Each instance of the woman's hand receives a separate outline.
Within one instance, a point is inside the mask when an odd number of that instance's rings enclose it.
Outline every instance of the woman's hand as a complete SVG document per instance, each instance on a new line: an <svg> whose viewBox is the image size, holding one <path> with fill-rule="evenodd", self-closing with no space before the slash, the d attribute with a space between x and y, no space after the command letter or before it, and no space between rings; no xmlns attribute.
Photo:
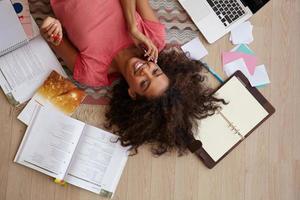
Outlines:
<svg viewBox="0 0 300 200"><path fill-rule="evenodd" d="M41 35L48 41L52 43L53 45L58 46L62 40L63 35L62 31L62 27L60 22L56 19L51 17L47 17L43 22L40 28Z"/></svg>
<svg viewBox="0 0 300 200"><path fill-rule="evenodd" d="M149 38L142 33L136 28L134 30L133 28L130 32L131 37L136 46L141 49L144 53L144 56L148 58L148 61L150 61L150 60L156 63L157 62L158 54L158 50L157 48Z"/></svg>

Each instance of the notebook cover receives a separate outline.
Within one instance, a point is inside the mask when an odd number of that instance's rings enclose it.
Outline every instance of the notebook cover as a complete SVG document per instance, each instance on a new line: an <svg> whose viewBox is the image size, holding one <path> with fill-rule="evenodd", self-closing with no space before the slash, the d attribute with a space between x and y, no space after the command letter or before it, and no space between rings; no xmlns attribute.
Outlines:
<svg viewBox="0 0 300 200"><path fill-rule="evenodd" d="M249 81L241 71L236 71L227 81L217 88L215 92L219 89L225 84L234 76L238 78L244 85L248 90L264 108L269 114L259 123L245 135L245 139L246 138L257 128L275 112L275 109L267 99L259 92L257 88L251 86ZM240 144L243 140L241 140L238 142L221 157L218 161L214 161L209 155L202 147L202 145L201 141L197 140L192 136L188 136L187 135L186 142L190 151L195 154L198 158L202 160L207 167L211 169L236 147L236 146Z"/></svg>
<svg viewBox="0 0 300 200"><path fill-rule="evenodd" d="M20 22L12 4L10 0L0 0L0 52L0 56L4 55L28 43L28 39Z"/></svg>
<svg viewBox="0 0 300 200"><path fill-rule="evenodd" d="M29 5L28 0L11 0L12 5L13 3L14 8L26 34L28 38L32 38L33 36L33 28L30 13Z"/></svg>

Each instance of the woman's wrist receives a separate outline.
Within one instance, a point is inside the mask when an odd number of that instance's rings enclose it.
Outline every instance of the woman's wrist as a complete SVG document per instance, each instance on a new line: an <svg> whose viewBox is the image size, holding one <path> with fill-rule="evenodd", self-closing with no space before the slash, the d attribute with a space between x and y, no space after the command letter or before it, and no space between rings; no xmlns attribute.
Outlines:
<svg viewBox="0 0 300 200"><path fill-rule="evenodd" d="M137 32L138 30L138 28L136 22L128 24L128 29L130 34L133 34Z"/></svg>

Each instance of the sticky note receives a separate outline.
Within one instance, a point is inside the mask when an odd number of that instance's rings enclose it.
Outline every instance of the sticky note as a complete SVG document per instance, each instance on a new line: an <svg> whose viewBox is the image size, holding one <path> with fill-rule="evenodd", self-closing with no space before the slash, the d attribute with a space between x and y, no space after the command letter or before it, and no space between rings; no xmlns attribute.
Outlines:
<svg viewBox="0 0 300 200"><path fill-rule="evenodd" d="M253 25L248 21L245 22L240 24L236 27L231 30L231 32L230 39L233 44L249 44L254 40L252 32L253 28Z"/></svg>
<svg viewBox="0 0 300 200"><path fill-rule="evenodd" d="M259 65L258 67L257 65L255 72L251 78L251 85L254 86L258 87L263 86L270 83L269 77L267 73L266 69L264 65Z"/></svg>
<svg viewBox="0 0 300 200"><path fill-rule="evenodd" d="M181 47L182 49L185 53L189 53L190 57L195 60L199 60L201 59L208 54L208 52L197 36L196 38L192 39L192 40L185 44Z"/></svg>
<svg viewBox="0 0 300 200"><path fill-rule="evenodd" d="M239 70L249 79L248 77L250 76L250 75L245 62L243 58L241 58L236 60L235 60L231 62L229 62L223 66L223 69L225 73L228 77L232 75L235 72Z"/></svg>
<svg viewBox="0 0 300 200"><path fill-rule="evenodd" d="M257 62L257 58L256 57L252 55L239 52L223 52L222 55L222 62L223 66L230 62L231 62L240 58L243 58L245 62L249 72L252 76L254 73Z"/></svg>
<svg viewBox="0 0 300 200"><path fill-rule="evenodd" d="M252 49L249 49L251 48L247 45L245 44L241 44L239 45L238 45L231 50L231 52L239 52L252 55L256 55L255 54Z"/></svg>

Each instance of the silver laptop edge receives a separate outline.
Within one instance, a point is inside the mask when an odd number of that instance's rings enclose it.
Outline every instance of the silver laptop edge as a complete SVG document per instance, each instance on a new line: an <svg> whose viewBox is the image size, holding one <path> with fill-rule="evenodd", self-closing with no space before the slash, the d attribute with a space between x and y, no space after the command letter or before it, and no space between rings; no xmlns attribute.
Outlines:
<svg viewBox="0 0 300 200"><path fill-rule="evenodd" d="M245 12L245 14L240 17L230 24L231 25L226 26L223 24L207 1L205 0L179 0L179 2L182 6L187 12L199 30L203 35L209 43L213 43L217 40L224 36L226 33L230 32L233 28L237 26L243 22L249 19L253 14L249 7L245 7L242 2L238 0L239 5L240 5Z"/></svg>

